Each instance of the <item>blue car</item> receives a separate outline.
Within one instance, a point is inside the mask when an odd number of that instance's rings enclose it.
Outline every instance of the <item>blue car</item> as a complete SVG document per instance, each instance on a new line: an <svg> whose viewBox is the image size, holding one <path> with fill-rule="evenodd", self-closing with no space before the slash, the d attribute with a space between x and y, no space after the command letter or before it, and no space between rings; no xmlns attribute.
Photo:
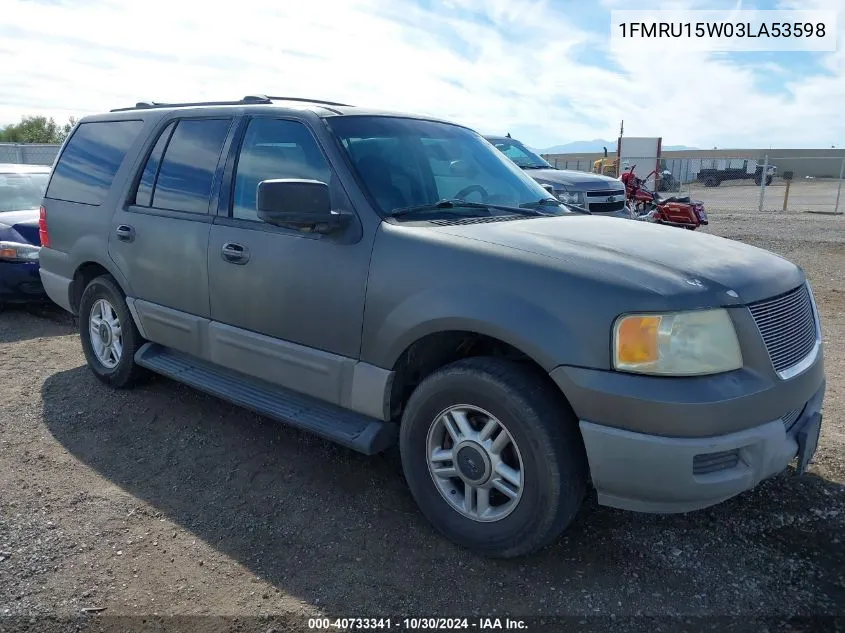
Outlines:
<svg viewBox="0 0 845 633"><path fill-rule="evenodd" d="M39 254L41 243L39 235L39 210L50 173L50 167L18 164L0 164L0 307L5 303L24 303L48 301L39 277Z"/></svg>

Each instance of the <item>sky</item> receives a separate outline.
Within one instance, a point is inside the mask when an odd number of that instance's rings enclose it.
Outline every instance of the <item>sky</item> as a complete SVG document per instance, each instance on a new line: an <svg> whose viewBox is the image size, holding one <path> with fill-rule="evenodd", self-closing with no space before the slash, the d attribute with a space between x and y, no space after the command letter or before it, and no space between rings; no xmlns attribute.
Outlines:
<svg viewBox="0 0 845 633"><path fill-rule="evenodd" d="M216 3L199 0L0 0L0 126L18 121L22 115L42 114L64 120L131 104L141 100L178 101L237 99L248 94L301 96L446 118L488 134L509 133L538 149L577 140L616 139L623 118L626 136L661 136L665 145L688 145L703 148L824 148L845 146L845 0L261 0ZM754 9L837 9L837 52L711 53L683 50L682 41L674 52L616 51L610 49L610 10L635 8Z"/></svg>

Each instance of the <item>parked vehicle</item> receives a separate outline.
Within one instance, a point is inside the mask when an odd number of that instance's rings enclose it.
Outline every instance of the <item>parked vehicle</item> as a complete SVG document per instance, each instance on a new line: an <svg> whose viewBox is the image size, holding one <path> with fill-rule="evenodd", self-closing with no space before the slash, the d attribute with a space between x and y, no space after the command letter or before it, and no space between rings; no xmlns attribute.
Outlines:
<svg viewBox="0 0 845 633"><path fill-rule="evenodd" d="M676 178L674 176L670 170L665 169L660 171L659 176L656 180L656 190L660 192L675 192L680 191L681 185L680 181Z"/></svg>
<svg viewBox="0 0 845 633"><path fill-rule="evenodd" d="M645 512L687 512L723 501L782 471L796 456L802 473L817 448L825 383L821 330L810 286L801 268L765 250L718 237L585 214L558 201L473 130L443 121L322 102L256 96L228 102L171 105L146 103L81 119L60 151L41 209L41 276L50 298L79 317L82 350L94 375L105 384L125 389L148 369L369 455L398 444L407 483L424 516L455 544L504 558L526 554L552 541L573 520L591 480L600 504Z"/></svg>
<svg viewBox="0 0 845 633"><path fill-rule="evenodd" d="M619 179L606 176L573 170L562 170L554 167L519 141L510 137L486 136L487 140L556 197L564 202L582 207L595 215L606 215L631 219L625 205L625 190Z"/></svg>
<svg viewBox="0 0 845 633"><path fill-rule="evenodd" d="M656 172L652 171L644 180L637 177L635 173L636 165L633 165L622 174L621 179L625 186L627 199L639 217L653 212L649 217L657 223L694 230L703 225L707 225L709 221L702 202L690 200L690 196L662 198L657 192L649 190L644 184Z"/></svg>
<svg viewBox="0 0 845 633"><path fill-rule="evenodd" d="M708 187L715 187L726 181L743 180L748 180L753 179L757 186L762 185L762 175L764 166L753 161L743 160L743 167L737 168L728 166L724 168L704 168L699 170L696 179ZM766 168L766 185L770 185L776 174L776 167L769 164Z"/></svg>
<svg viewBox="0 0 845 633"><path fill-rule="evenodd" d="M40 247L38 224L40 203L45 191L50 171L50 167L19 164L0 164L0 308L6 303L23 303L47 301L38 271L38 258Z"/></svg>
<svg viewBox="0 0 845 633"><path fill-rule="evenodd" d="M615 178L617 176L619 167L619 161L618 157L608 157L608 151L605 146L603 149L603 158L597 160L593 162L592 173L599 174Z"/></svg>

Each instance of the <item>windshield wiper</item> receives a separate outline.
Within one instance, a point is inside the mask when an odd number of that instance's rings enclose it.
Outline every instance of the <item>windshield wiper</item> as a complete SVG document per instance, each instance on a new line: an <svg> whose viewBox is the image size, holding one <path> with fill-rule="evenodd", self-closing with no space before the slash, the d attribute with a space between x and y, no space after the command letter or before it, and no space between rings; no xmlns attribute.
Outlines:
<svg viewBox="0 0 845 633"><path fill-rule="evenodd" d="M450 210L458 208L464 208L485 210L489 211L490 209L501 210L521 215L545 215L533 209L522 207L514 207L503 205L473 202L470 202L459 199L443 199L436 203L395 209L388 214L389 217L400 217L430 211Z"/></svg>
<svg viewBox="0 0 845 633"><path fill-rule="evenodd" d="M522 170L523 169L552 169L554 168L550 166L538 165L521 165Z"/></svg>
<svg viewBox="0 0 845 633"><path fill-rule="evenodd" d="M537 201L526 203L520 205L521 208L535 208L546 206L563 206L575 212L583 214L591 214L586 208L563 202L556 198L543 198Z"/></svg>

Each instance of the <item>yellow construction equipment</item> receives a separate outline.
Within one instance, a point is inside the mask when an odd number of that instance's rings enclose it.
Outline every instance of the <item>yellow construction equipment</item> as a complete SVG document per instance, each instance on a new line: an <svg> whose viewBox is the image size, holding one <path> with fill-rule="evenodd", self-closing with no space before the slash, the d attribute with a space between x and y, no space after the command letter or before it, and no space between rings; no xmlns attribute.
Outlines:
<svg viewBox="0 0 845 633"><path fill-rule="evenodd" d="M592 173L613 177L617 177L618 173L618 157L610 158L608 155L607 148L604 148L604 158L594 161L592 169Z"/></svg>

